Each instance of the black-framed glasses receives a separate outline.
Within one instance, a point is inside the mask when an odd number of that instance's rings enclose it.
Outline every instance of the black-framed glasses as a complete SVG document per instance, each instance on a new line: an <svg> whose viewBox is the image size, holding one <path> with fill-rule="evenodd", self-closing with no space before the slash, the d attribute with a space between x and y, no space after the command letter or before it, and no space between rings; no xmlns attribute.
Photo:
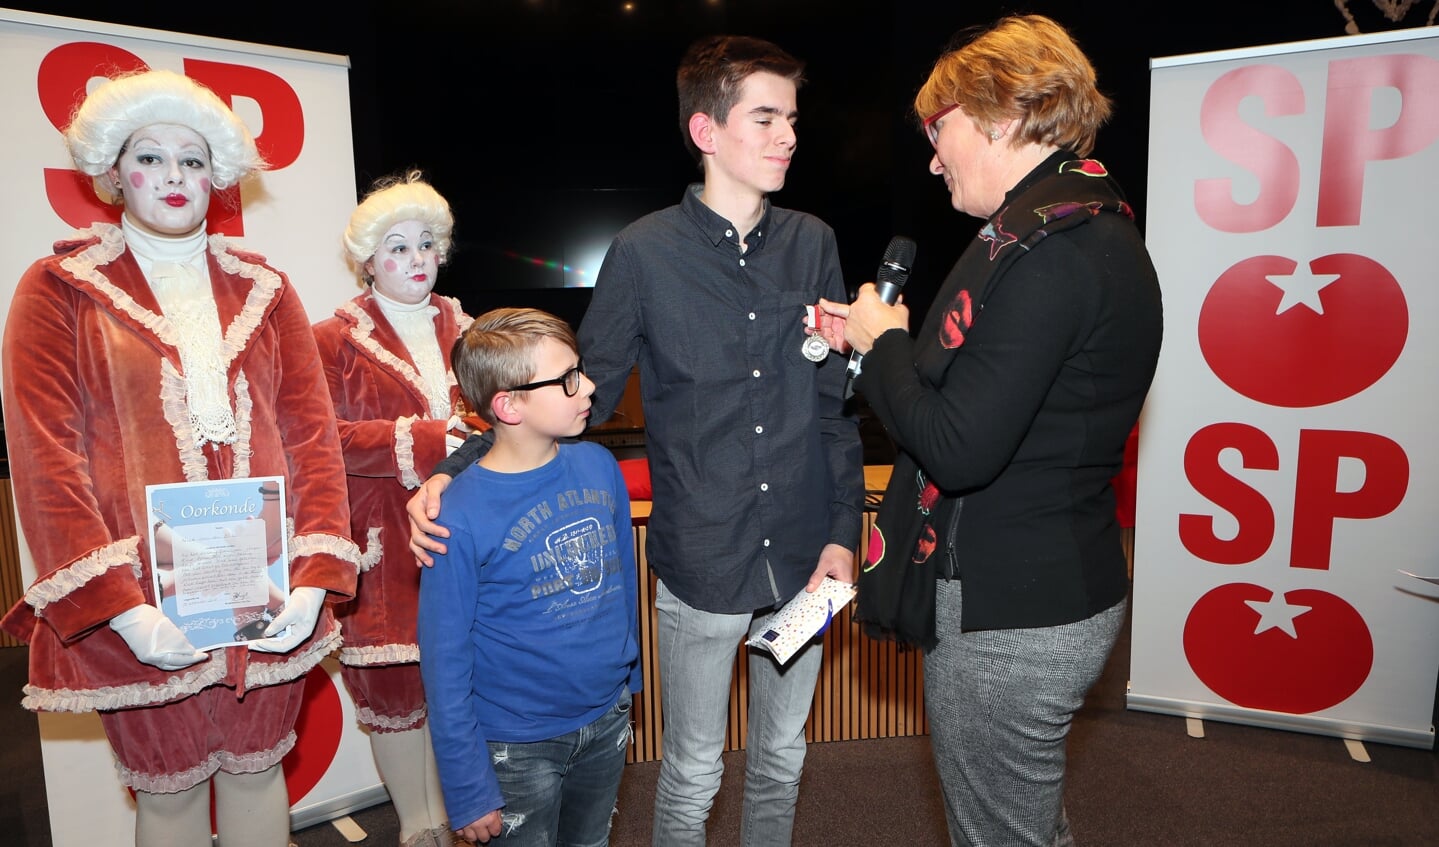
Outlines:
<svg viewBox="0 0 1439 847"><path fill-rule="evenodd" d="M527 391L553 385L561 386L566 396L571 397L576 396L581 384L581 378L584 373L584 365L582 357L577 364L558 377L529 383L505 389L512 392L517 391Z"/></svg>
<svg viewBox="0 0 1439 847"><path fill-rule="evenodd" d="M958 108L958 104L953 104L924 119L922 123L925 133L932 146L937 147L937 143L939 128L935 125L939 120Z"/></svg>

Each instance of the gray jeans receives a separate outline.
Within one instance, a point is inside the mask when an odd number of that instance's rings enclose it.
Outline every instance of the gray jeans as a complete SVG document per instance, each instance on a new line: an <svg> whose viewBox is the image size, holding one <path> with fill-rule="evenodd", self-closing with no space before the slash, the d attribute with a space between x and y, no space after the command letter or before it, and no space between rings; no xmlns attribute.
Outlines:
<svg viewBox="0 0 1439 847"><path fill-rule="evenodd" d="M1063 806L1066 737L1073 717L1103 669L1124 623L1127 600L1088 619L1055 627L961 632L961 582L938 581L937 620L939 643L924 659L925 700L934 757L944 793L951 843L955 847L1066 847L1073 844Z"/></svg>
<svg viewBox="0 0 1439 847"><path fill-rule="evenodd" d="M657 779L652 844L656 847L687 847L705 844L705 824L721 781L731 683L738 645L752 633L760 616L719 614L697 610L672 595L660 580L656 592L657 634L663 726L661 768ZM791 843L795 809L806 746L804 733L821 665L822 645L816 641L804 648L782 667L765 651L748 650L749 705L747 714L746 765L741 847L788 847Z"/></svg>

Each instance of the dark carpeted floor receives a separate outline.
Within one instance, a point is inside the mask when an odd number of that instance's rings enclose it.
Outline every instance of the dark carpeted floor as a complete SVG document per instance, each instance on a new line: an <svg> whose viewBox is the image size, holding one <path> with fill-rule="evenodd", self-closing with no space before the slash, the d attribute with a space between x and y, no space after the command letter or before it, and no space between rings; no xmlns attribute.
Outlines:
<svg viewBox="0 0 1439 847"><path fill-rule="evenodd" d="M1207 721L1204 739L1189 738L1183 719L1125 709L1129 656L1127 636L1122 639L1071 732L1067 810L1078 842L1085 847L1431 847L1439 846L1439 756L1434 751L1367 744L1370 763L1357 763L1336 738ZM808 753L794 837L794 847L856 845L919 847L945 845L945 824L926 737L813 744ZM24 675L24 648L0 649L0 690L12 692L0 707L0 845L44 847L50 842L35 718L17 706ZM650 819L658 762L629 765L623 782L612 839L614 847L639 847L650 843ZM721 847L738 844L743 752L726 755L726 777L712 814L709 843ZM387 803L351 815L368 834L360 845L390 847L398 842L393 813ZM341 847L350 843L328 822L293 834L298 847Z"/></svg>

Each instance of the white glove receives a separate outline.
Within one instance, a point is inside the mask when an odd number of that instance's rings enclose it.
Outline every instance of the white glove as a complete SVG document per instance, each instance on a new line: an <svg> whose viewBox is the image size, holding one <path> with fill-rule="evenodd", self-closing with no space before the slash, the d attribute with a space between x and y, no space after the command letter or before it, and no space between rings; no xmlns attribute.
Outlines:
<svg viewBox="0 0 1439 847"><path fill-rule="evenodd" d="M265 630L265 638L247 642L251 650L270 653L285 653L292 650L312 634L322 609L326 592L322 587L302 586L292 590L281 612L273 619ZM289 626L289 634L278 637L272 637Z"/></svg>
<svg viewBox="0 0 1439 847"><path fill-rule="evenodd" d="M178 670L197 663L207 658L207 654L196 649L183 632L159 608L143 603L113 617L109 622L110 627L119 634L139 661L169 671Z"/></svg>
<svg viewBox="0 0 1439 847"><path fill-rule="evenodd" d="M446 458L463 444L469 434L474 431L472 427L463 421L459 415L452 415L447 422L445 437L445 452Z"/></svg>

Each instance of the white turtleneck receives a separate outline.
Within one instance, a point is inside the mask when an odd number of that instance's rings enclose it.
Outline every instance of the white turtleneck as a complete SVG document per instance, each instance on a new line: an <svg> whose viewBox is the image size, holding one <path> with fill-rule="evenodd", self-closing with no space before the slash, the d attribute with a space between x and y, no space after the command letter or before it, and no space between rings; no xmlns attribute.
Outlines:
<svg viewBox="0 0 1439 847"><path fill-rule="evenodd" d="M157 299L163 314L175 330L182 371L186 382L186 401L196 442L233 443L237 437L235 415L228 398L226 369L222 349L223 334L209 279L206 256L207 236L203 226L190 235L175 237L159 236L141 231L126 215L121 217L124 239Z"/></svg>
<svg viewBox="0 0 1439 847"><path fill-rule="evenodd" d="M434 318L440 311L427 298L416 304L402 303L382 295L371 286L370 293L386 318L394 328L407 349L420 374L429 404L431 418L448 419L451 414L449 371L435 333Z"/></svg>

